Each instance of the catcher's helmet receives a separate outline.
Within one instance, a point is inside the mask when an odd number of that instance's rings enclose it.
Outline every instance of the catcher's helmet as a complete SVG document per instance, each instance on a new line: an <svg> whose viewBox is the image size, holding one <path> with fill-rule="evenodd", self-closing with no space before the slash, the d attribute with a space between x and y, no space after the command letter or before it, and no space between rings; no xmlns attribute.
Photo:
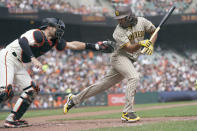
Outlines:
<svg viewBox="0 0 197 131"><path fill-rule="evenodd" d="M44 18L42 21L42 23L40 27L38 28L40 29L44 29L49 26L51 26L56 27L56 31L55 34L56 38L61 39L61 37L62 37L64 33L65 25L63 21L57 18Z"/></svg>

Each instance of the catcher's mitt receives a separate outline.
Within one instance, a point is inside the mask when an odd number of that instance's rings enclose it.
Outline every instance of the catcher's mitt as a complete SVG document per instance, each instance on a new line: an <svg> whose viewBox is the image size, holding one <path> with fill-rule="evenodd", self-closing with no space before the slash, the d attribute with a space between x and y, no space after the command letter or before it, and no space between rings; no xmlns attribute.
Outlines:
<svg viewBox="0 0 197 131"><path fill-rule="evenodd" d="M99 50L102 52L107 53L111 53L115 50L116 46L116 43L112 41L111 41L107 40L109 41L104 41L98 42Z"/></svg>

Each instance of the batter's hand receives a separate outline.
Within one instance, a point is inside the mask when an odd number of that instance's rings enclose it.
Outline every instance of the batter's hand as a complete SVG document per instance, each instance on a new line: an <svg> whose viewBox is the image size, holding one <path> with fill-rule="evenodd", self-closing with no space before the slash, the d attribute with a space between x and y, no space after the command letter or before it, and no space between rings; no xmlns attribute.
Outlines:
<svg viewBox="0 0 197 131"><path fill-rule="evenodd" d="M40 69L41 72L42 68L42 64L34 57L32 57L31 60L32 64L38 69Z"/></svg>
<svg viewBox="0 0 197 131"><path fill-rule="evenodd" d="M152 44L147 48L145 46L146 50L147 51L145 51L147 55L152 55L154 50L154 48Z"/></svg>
<svg viewBox="0 0 197 131"><path fill-rule="evenodd" d="M143 47L144 47L148 48L151 44L152 46L152 42L149 40L144 40L137 43L139 44Z"/></svg>

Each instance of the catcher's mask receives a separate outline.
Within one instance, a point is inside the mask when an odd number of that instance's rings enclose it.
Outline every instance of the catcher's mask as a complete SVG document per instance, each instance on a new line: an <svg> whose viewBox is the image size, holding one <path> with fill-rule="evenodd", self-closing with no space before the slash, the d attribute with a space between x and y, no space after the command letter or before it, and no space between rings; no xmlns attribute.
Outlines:
<svg viewBox="0 0 197 131"><path fill-rule="evenodd" d="M118 7L115 11L115 15L114 19L120 20L119 21L119 23L122 28L127 28L131 26L135 26L137 23L137 18L132 12L130 6L122 6Z"/></svg>
<svg viewBox="0 0 197 131"><path fill-rule="evenodd" d="M59 40L60 40L64 33L65 25L63 21L57 18L46 18L42 20L42 25L38 28L40 29L44 29L49 26L51 26L56 28L55 37Z"/></svg>

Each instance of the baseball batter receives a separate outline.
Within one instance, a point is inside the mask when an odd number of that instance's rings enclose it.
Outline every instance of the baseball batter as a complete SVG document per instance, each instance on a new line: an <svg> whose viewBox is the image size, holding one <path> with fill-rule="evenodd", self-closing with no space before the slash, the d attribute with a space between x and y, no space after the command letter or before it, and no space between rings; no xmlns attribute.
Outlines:
<svg viewBox="0 0 197 131"><path fill-rule="evenodd" d="M26 120L19 120L27 110L35 98L39 91L39 87L33 82L30 76L24 67L24 63L29 63L30 61L33 65L41 70L42 69L42 65L36 58L44 54L50 50L54 47L58 50L70 49L75 50L80 50L87 49L96 50L104 52L110 52L114 49L108 48L107 44L111 45L114 42L109 41L105 41L93 44L89 43L85 43L76 41L70 42L66 42L62 37L64 33L65 25L63 21L59 19L55 18L45 18L42 23L42 25L37 29L32 29L22 34L19 38L15 40L0 51L0 77L1 75L0 84L0 103L12 98L11 97L15 94L12 90L13 86L13 82L15 81L16 86L20 87L23 91L20 97L17 101L10 115L6 119L4 126L7 127L18 127L29 126Z"/></svg>
<svg viewBox="0 0 197 131"><path fill-rule="evenodd" d="M134 104L134 97L138 82L139 82L139 75L132 63L135 62L140 54L141 48L144 47L146 48L146 53L151 55L153 51L152 43L148 40L144 40L145 32L151 34L155 31L155 26L151 22L146 19L142 17L137 17L132 14L130 7L119 7L115 12L116 18L119 23L116 28L113 34L113 37L116 41L117 45L117 49L112 53L111 60L111 68L105 77L95 84L90 86L83 90L77 95L69 95L67 102L64 106L64 113L67 113L69 109L70 109L76 104L80 103L85 99L92 96L97 94L111 87L125 78L128 80L127 85L125 97L125 104L121 118L125 122L135 122L141 119L134 112L133 106ZM155 42L156 38L155 39L153 42Z"/></svg>

